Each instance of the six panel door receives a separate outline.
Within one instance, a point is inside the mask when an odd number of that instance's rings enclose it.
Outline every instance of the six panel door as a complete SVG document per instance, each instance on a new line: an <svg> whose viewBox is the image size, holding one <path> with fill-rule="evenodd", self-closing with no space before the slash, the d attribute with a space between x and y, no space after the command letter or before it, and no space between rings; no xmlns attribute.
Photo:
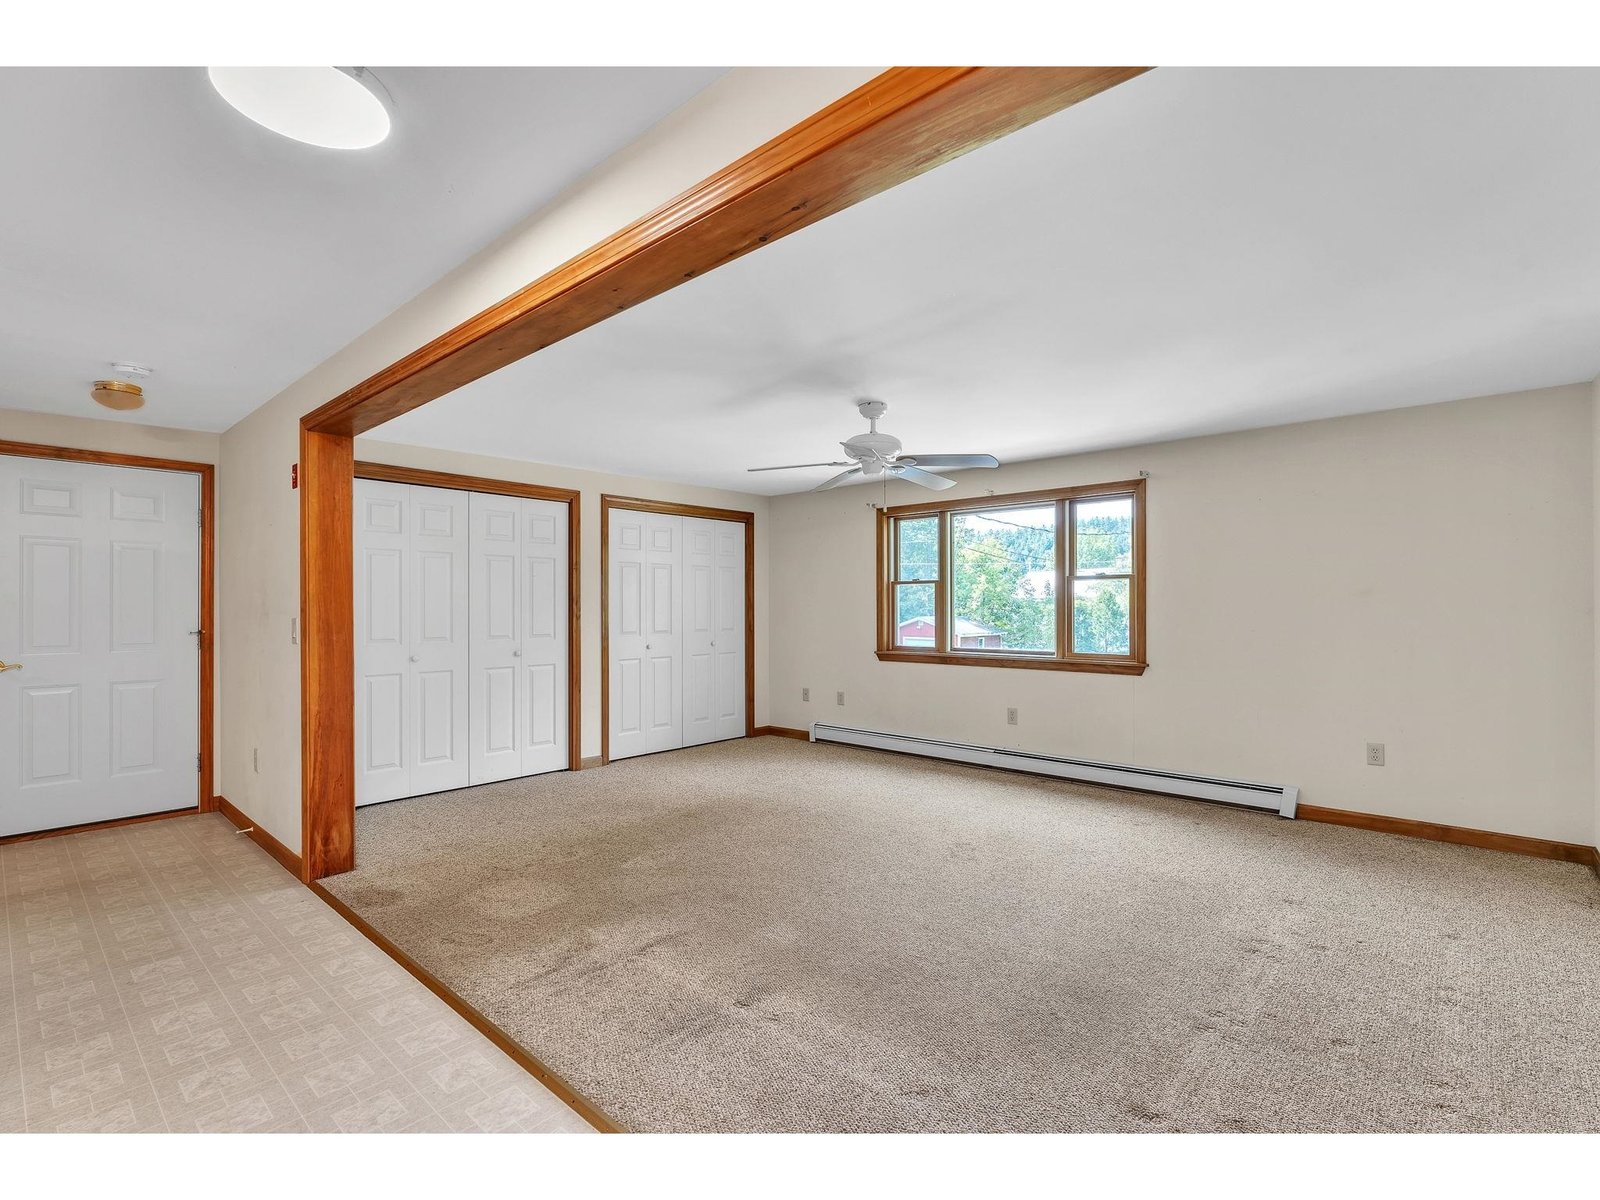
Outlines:
<svg viewBox="0 0 1600 1200"><path fill-rule="evenodd" d="M0 456L0 661L21 666L0 674L0 836L197 806L199 645L200 483L196 474Z"/></svg>

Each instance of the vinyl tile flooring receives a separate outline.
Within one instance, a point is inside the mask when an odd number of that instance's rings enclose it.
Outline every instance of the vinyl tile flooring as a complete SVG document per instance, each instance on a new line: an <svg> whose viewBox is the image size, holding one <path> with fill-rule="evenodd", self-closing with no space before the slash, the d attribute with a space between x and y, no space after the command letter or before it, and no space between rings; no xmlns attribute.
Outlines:
<svg viewBox="0 0 1600 1200"><path fill-rule="evenodd" d="M0 847L0 1132L495 1132L588 1132L587 1123L361 935L219 816L191 816Z"/></svg>

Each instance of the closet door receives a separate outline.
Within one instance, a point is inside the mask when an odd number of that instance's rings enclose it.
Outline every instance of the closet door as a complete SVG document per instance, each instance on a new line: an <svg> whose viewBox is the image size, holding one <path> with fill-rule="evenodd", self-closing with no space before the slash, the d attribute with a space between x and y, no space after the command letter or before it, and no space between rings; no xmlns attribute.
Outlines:
<svg viewBox="0 0 1600 1200"><path fill-rule="evenodd" d="M521 502L522 645L520 683L522 698L520 730L520 774L529 775L568 768L568 713L569 535L567 504L525 498Z"/></svg>
<svg viewBox="0 0 1600 1200"><path fill-rule="evenodd" d="M715 611L712 644L714 655L714 679L713 738L719 740L744 737L748 733L746 717L746 602L745 545L747 526L741 522L710 521L714 541Z"/></svg>
<svg viewBox="0 0 1600 1200"><path fill-rule="evenodd" d="M684 660L683 745L693 745L745 736L744 615L744 524L699 518L685 518L683 532L684 556L683 581Z"/></svg>
<svg viewBox="0 0 1600 1200"><path fill-rule="evenodd" d="M470 633L469 676L470 782L476 784L521 776L522 766L524 706L521 697L523 642L522 498L475 493L470 494Z"/></svg>
<svg viewBox="0 0 1600 1200"><path fill-rule="evenodd" d="M410 631L408 657L412 723L410 796L468 786L468 726L469 607L468 600L468 492L429 487L409 488L410 548Z"/></svg>
<svg viewBox="0 0 1600 1200"><path fill-rule="evenodd" d="M415 732L408 701L410 667L407 641L410 610L410 525L408 507L410 489L405 485L357 479L355 486L354 608L355 612L356 802L358 806L410 795L410 768Z"/></svg>
<svg viewBox="0 0 1600 1200"><path fill-rule="evenodd" d="M614 509L609 514L608 576L609 714L609 757L617 759L679 747L683 744L682 703L682 601L680 588L682 517Z"/></svg>

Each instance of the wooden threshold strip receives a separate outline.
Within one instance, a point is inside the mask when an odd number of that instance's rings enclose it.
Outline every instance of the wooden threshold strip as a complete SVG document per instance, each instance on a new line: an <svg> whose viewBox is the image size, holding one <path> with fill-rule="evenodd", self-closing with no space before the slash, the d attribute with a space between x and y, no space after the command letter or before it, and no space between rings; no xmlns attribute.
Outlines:
<svg viewBox="0 0 1600 1200"><path fill-rule="evenodd" d="M57 828L0 836L0 846L27 843L61 836L91 832L173 818L196 815L202 811L197 805L190 807Z"/></svg>
<svg viewBox="0 0 1600 1200"><path fill-rule="evenodd" d="M428 989L598 1131L609 1133L624 1132L617 1124L494 1023L317 881L303 884L336 913ZM284 867L297 881L302 883L299 858L223 797L217 797L217 809L241 830L251 828L250 838Z"/></svg>

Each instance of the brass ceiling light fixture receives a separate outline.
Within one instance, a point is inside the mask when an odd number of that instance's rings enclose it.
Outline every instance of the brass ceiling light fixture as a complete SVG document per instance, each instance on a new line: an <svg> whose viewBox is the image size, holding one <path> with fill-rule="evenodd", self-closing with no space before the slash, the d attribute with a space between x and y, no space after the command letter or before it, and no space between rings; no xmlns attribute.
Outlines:
<svg viewBox="0 0 1600 1200"><path fill-rule="evenodd" d="M136 410L144 405L143 387L138 381L146 378L152 373L150 368L128 363L118 362L111 365L116 378L95 381L91 389L91 396L95 402L108 409L120 412Z"/></svg>

